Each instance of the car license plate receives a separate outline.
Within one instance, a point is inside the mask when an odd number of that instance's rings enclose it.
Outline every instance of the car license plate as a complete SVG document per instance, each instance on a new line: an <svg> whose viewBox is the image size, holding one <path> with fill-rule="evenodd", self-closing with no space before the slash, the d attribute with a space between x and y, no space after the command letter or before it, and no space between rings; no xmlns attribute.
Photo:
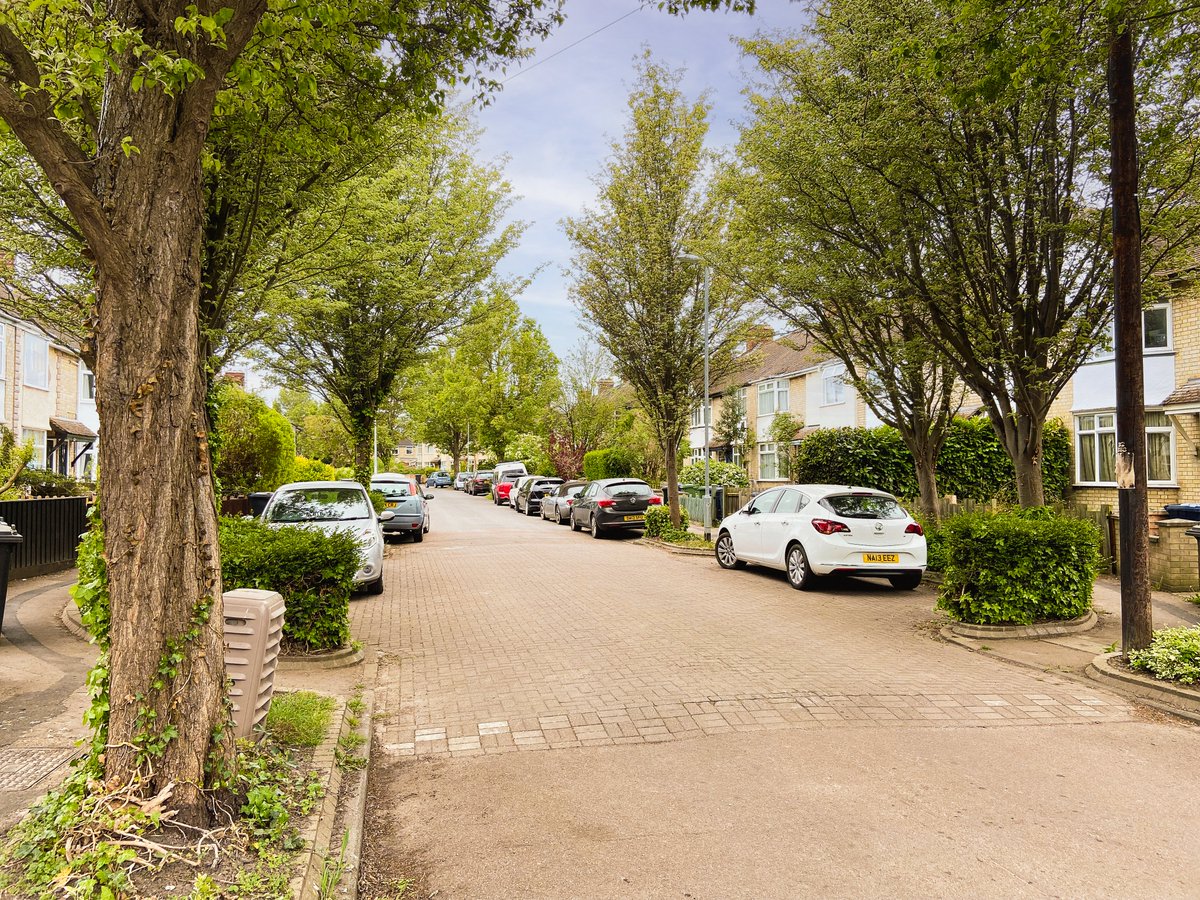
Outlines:
<svg viewBox="0 0 1200 900"><path fill-rule="evenodd" d="M395 508L399 506L399 501L386 501L386 508Z"/></svg>
<svg viewBox="0 0 1200 900"><path fill-rule="evenodd" d="M888 564L886 563L895 564L899 562L899 558L898 554L884 553L863 553L863 563Z"/></svg>
<svg viewBox="0 0 1200 900"><path fill-rule="evenodd" d="M641 514L637 515L627 515L623 517L625 521L644 521L645 516Z"/></svg>

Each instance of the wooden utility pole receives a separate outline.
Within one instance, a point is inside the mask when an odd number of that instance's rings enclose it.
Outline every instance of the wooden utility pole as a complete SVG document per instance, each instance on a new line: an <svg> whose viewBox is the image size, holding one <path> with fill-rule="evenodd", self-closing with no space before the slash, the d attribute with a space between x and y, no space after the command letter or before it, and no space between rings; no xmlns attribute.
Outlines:
<svg viewBox="0 0 1200 900"><path fill-rule="evenodd" d="M1110 116L1111 176L1113 223L1117 460L1122 628L1122 652L1148 647L1152 636L1152 610L1149 577L1149 536L1144 391L1140 221L1134 86L1134 57L1131 22L1123 16L1111 22L1107 76Z"/></svg>

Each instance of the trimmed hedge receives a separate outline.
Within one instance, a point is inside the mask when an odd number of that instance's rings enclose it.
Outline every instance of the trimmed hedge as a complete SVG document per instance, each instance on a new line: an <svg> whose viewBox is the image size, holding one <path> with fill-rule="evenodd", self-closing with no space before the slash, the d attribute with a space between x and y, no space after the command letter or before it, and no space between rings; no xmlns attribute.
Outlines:
<svg viewBox="0 0 1200 900"><path fill-rule="evenodd" d="M628 477L634 475L637 462L636 456L628 450L619 447L587 452L583 458L583 474L585 479L590 480L619 477Z"/></svg>
<svg viewBox="0 0 1200 900"><path fill-rule="evenodd" d="M271 528L257 520L226 518L220 522L221 567L224 589L253 588L278 591L286 602L284 637L287 644L307 650L335 649L344 646L350 639L348 611L354 576L361 564L361 556L356 540L346 532L329 535L319 531L291 527Z"/></svg>
<svg viewBox="0 0 1200 900"><path fill-rule="evenodd" d="M711 485L740 488L749 487L749 479L745 470L740 465L721 461L709 460L709 477ZM690 463L682 468L679 473L679 484L684 485L704 485L704 461Z"/></svg>
<svg viewBox="0 0 1200 900"><path fill-rule="evenodd" d="M874 429L856 428L820 429L802 440L796 449L792 478L799 483L847 484L884 490L902 497L919 496L914 462L898 431L886 425ZM961 499L979 501L996 499L1010 502L1016 499L1015 474L1010 460L985 417L957 418L952 422L937 463L939 493L956 495ZM1043 433L1043 476L1047 501L1065 498L1070 482L1071 441L1069 431L1057 419L1047 423Z"/></svg>
<svg viewBox="0 0 1200 900"><path fill-rule="evenodd" d="M943 523L940 534L945 567L937 605L958 620L975 624L1032 624L1039 621L1074 619L1091 609L1093 585L1099 558L1099 534L1092 522L1058 515L1044 507L995 513L982 512L959 515Z"/></svg>

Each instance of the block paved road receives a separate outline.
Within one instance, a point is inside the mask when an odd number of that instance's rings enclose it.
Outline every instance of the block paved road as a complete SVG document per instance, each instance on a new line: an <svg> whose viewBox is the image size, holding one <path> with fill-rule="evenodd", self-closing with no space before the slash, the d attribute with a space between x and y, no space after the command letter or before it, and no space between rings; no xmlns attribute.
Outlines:
<svg viewBox="0 0 1200 900"><path fill-rule="evenodd" d="M1104 689L1002 663L932 639L932 592L896 592L886 585L845 579L812 592L793 592L780 572L720 570L712 559L672 555L621 536L600 539L441 489L431 503L433 528L423 544L403 544L388 553L386 594L352 604L353 633L379 653L373 823L368 858L388 871L417 873L424 889L441 897L580 896L956 896L1079 896L1115 888L1138 897L1134 874L1153 881L1145 896L1194 896L1200 855L1184 824L1200 825L1195 807L1197 730L1172 723L1152 722ZM1136 817L1151 790L1156 814Z"/></svg>

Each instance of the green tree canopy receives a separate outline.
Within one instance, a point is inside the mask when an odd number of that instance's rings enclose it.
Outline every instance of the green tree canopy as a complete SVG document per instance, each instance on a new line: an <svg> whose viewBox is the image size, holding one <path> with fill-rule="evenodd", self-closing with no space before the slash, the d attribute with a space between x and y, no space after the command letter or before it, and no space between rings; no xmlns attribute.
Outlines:
<svg viewBox="0 0 1200 900"><path fill-rule="evenodd" d="M223 382L217 389L217 404L216 431L218 442L216 474L225 494L247 494L251 492L273 490L287 480L296 454L294 433L291 423L280 413L270 407L260 398L229 382Z"/></svg>

